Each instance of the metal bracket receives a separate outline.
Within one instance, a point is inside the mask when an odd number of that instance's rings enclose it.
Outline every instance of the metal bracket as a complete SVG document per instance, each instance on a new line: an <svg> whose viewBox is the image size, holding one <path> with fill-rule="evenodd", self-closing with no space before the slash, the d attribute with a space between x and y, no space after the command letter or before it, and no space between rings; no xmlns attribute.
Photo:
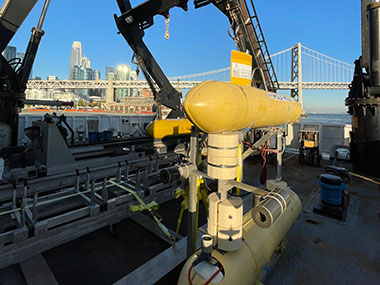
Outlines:
<svg viewBox="0 0 380 285"><path fill-rule="evenodd" d="M263 145L264 145L267 140L271 138L271 137L277 133L277 131L272 129L262 137L254 144L252 148L250 148L244 152L242 156L243 160L250 156L255 150L255 149L259 148Z"/></svg>

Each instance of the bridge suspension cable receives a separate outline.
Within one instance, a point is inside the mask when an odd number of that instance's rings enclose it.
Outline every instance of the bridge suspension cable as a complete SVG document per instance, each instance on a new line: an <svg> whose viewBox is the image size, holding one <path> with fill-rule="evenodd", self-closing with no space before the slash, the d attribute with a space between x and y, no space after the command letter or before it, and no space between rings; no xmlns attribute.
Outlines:
<svg viewBox="0 0 380 285"><path fill-rule="evenodd" d="M302 78L304 83L320 83L313 85L323 87L323 89L336 88L330 83L334 82L338 83L338 90L349 83L353 79L354 65L342 61L331 57L301 45L302 67ZM272 61L275 68L279 83L287 83L285 89L291 85L287 84L292 81L292 67L294 59L292 56L292 51L294 47L289 48L271 55ZM200 73L176 76L168 77L172 81L201 81L210 80L229 81L230 77L230 67L227 67ZM327 82L324 87L323 82ZM314 84L306 84L310 86Z"/></svg>
<svg viewBox="0 0 380 285"><path fill-rule="evenodd" d="M230 72L230 67L224 67L226 68L222 68L210 71L199 73L186 75L167 77L171 81L176 81L180 80L180 81L184 80L189 81L197 81L214 80L227 81L229 80ZM225 80L219 79L217 78L222 78ZM208 78L209 79L204 79L204 78ZM228 77L228 78L225 77L229 76ZM211 79L214 78L216 79Z"/></svg>

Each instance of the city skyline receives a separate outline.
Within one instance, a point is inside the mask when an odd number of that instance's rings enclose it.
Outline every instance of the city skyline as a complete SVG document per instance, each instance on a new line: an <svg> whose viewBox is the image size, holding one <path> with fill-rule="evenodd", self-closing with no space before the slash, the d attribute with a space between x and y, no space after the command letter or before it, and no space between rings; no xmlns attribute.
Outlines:
<svg viewBox="0 0 380 285"><path fill-rule="evenodd" d="M275 6L271 1L256 0L255 5L271 55L285 49L299 42L322 53L351 64L361 54L360 9L360 1L350 1L345 3L323 0L316 3L298 0L290 1L278 1ZM52 73L61 78L67 78L67 65L70 55L67 48L77 38L86 44L87 53L91 56L93 66L117 66L118 64L129 63L132 56L132 51L123 38L119 35L113 18L113 13L120 14L116 1L110 1L105 5L90 5L85 1L66 0L51 3L44 28L46 33L41 42L41 47L37 56L34 73L44 78ZM199 73L229 66L229 56L231 49L235 49L235 45L226 32L229 26L227 18L211 5L196 10L189 4L189 11L185 12L178 8L171 9L170 40L164 40L165 26L163 17L155 17L155 25L146 30L144 40L167 76ZM312 112L314 108L331 107L331 97L337 103L336 110L345 111L344 100L348 93L337 92L329 97L305 96L305 106L309 105ZM30 28L36 24L43 2L37 4L10 44L25 47L30 36ZM86 27L90 20L91 28L79 29L78 26ZM98 15L99 20L95 21L92 15ZM76 9L68 10L75 5Z"/></svg>
<svg viewBox="0 0 380 285"><path fill-rule="evenodd" d="M73 41L70 61L70 65L79 63L79 65L74 65L74 75L70 78L73 80L97 80L102 79L125 80L136 80L138 79L136 71L132 71L129 65L121 64L115 67L117 68L105 66L105 76L102 78L98 69L91 69L91 62L90 58L84 56L82 44L80 41ZM318 90L304 90L304 94L312 100L306 100L304 107L307 112L320 113L345 113L346 111L345 107L337 111L333 104L320 108L314 106L314 102L320 98L326 97L326 91ZM137 96L138 92L137 90L127 89L116 89L115 96L116 101L119 101L123 98L133 96ZM88 96L103 96L105 95L98 92L91 92L91 90L84 89L84 90L73 91L79 95ZM331 103L340 104L338 97L328 99ZM46 80L62 79L54 75L48 75ZM347 91L329 91L336 93L341 93L345 98ZM278 92L286 95L290 95L289 91L279 90ZM10 48L12 52L17 48L11 46L6 49ZM183 90L183 95L185 96L188 90ZM15 53L18 55L22 55L25 53ZM40 77L36 77L36 79L41 79ZM312 96L316 94L319 96Z"/></svg>
<svg viewBox="0 0 380 285"><path fill-rule="evenodd" d="M83 46L81 41L73 41L70 57L69 72L69 80L101 80L101 74L99 69L95 69L91 68L91 60L88 56L83 56L84 52ZM110 67L106 65L105 68L105 79L120 80L137 80L138 78L137 73L131 70L131 66L124 64L123 65L119 65L115 68ZM118 102L125 98L138 95L138 91L133 89L117 88L113 98ZM79 89L72 91L81 96L91 97L92 96L104 97L104 90Z"/></svg>
<svg viewBox="0 0 380 285"><path fill-rule="evenodd" d="M70 56L69 75L68 79L79 80L96 80L101 78L101 74L98 68L94 68L96 69L91 68L91 61L89 57L83 56L83 50L81 41L74 41L72 45L71 55Z"/></svg>
<svg viewBox="0 0 380 285"><path fill-rule="evenodd" d="M137 76L136 71L132 71L132 67L127 64L118 64L115 68L107 65L104 66L105 71L103 79L100 74L102 74L98 68L94 69L91 68L91 60L89 57L83 56L82 42L78 41L73 41L71 53L70 58L69 71L69 75L67 78L58 76L52 73L47 73L46 77L42 77L37 74L37 78L45 78L54 77L60 80L69 79L73 77L73 68L76 66L80 68L82 67L86 69L92 69L92 74L91 78L81 79L84 80L91 80L108 79L106 75L110 72L114 72L116 75L115 80L130 80L125 78L120 72L122 71L127 72L123 69L127 68L129 74L133 77L131 80L136 80ZM20 58L21 62L26 54L23 52L18 52L16 46L10 46L12 45L6 47L2 54L7 61L9 61L15 58ZM119 69L122 68L123 70Z"/></svg>

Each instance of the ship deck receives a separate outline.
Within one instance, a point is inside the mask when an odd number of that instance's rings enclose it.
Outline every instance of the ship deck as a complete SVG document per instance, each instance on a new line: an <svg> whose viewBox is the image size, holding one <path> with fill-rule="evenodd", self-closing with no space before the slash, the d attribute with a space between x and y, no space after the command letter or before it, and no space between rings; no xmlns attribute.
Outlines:
<svg viewBox="0 0 380 285"><path fill-rule="evenodd" d="M345 284L378 284L380 277L380 190L379 186L354 177L346 190L351 194L346 221L342 222L313 213L312 209L319 199L319 186L316 180L317 176L323 172L323 167L331 164L331 161L322 161L322 167L315 167L298 164L298 156L293 154L285 154L283 165L283 179L302 198L303 210L287 235L287 246L272 269L267 268L268 274L264 284L322 284L326 283ZM43 258L59 284L113 284L170 247L170 245L131 219L127 219L113 226L112 231L107 227L42 253ZM162 205L158 211L167 227L175 231L181 200L172 200ZM0 284L27 284L26 280L19 264L0 269ZM257 158L250 158L245 161L244 172L245 182L258 187L261 164ZM156 284L176 284L182 263L159 280ZM268 178L275 177L275 166L273 161L268 166ZM186 236L186 212L185 213L179 235ZM206 220L202 206L200 212L200 225L204 224ZM350 170L350 163L339 161L340 165Z"/></svg>

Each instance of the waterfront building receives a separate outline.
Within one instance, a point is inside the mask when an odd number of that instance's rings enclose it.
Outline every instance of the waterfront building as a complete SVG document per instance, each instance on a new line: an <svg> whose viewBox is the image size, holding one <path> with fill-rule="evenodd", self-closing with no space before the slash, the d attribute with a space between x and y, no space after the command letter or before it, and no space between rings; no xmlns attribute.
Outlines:
<svg viewBox="0 0 380 285"><path fill-rule="evenodd" d="M140 94L139 95L146 98L153 98L153 95L151 89L147 88L143 88L145 89L140 90Z"/></svg>
<svg viewBox="0 0 380 285"><path fill-rule="evenodd" d="M122 98L119 102L115 102L109 103L107 105L108 109L113 112L117 112L131 114L136 113L141 114L152 114L152 107L154 103L154 102L153 98L137 97L124 97L126 98Z"/></svg>
<svg viewBox="0 0 380 285"><path fill-rule="evenodd" d="M69 91L61 90L55 90L35 89L27 89L25 93L26 93L26 99L33 100L48 100L57 101L57 100L62 101L71 102L69 101L77 102L82 99L78 95L73 92Z"/></svg>

